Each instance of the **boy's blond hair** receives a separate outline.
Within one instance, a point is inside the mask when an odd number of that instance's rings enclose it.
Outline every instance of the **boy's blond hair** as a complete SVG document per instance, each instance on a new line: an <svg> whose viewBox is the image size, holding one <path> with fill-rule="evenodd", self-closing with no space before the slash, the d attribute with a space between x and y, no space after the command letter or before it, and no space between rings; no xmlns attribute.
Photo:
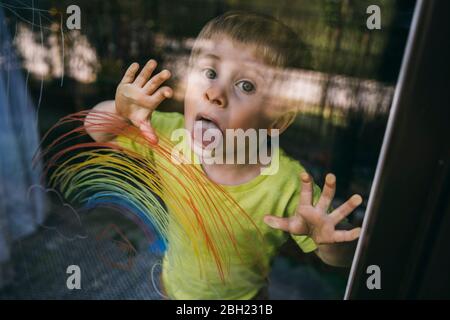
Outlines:
<svg viewBox="0 0 450 320"><path fill-rule="evenodd" d="M267 64L275 67L288 68L298 68L305 67L309 62L309 52L297 33L280 21L270 16L258 13L254 13L239 11L232 11L226 13L211 20L206 24L200 32L197 38L193 48L190 61L192 62L200 53L202 49L201 43L210 40L214 40L221 36L226 36L238 43L251 46L257 56L261 58Z"/></svg>

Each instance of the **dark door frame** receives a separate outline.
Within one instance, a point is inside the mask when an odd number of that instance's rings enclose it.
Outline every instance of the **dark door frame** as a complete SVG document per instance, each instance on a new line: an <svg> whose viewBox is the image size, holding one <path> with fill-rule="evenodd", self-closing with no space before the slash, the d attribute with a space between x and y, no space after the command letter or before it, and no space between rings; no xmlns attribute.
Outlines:
<svg viewBox="0 0 450 320"><path fill-rule="evenodd" d="M345 299L391 299L450 298L450 172L449 168L450 144L450 0L418 0L414 15L378 164L370 195L362 234L357 247L346 290ZM381 273L381 289L368 289L366 282L369 276L367 269L370 265L379 265Z"/></svg>

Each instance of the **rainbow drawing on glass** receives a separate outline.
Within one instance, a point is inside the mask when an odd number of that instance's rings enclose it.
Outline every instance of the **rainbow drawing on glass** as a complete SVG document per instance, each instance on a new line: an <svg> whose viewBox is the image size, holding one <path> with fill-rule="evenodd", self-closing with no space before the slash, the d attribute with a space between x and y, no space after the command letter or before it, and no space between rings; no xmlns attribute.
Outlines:
<svg viewBox="0 0 450 320"><path fill-rule="evenodd" d="M73 205L89 208L100 206L112 207L132 216L141 226L152 241L150 248L165 250L173 263L183 263L179 253L169 249L176 241L187 241L194 250L200 273L205 274L204 270L210 270L212 262L224 283L230 271L231 256L238 256L242 263L245 263L238 253L243 247L250 248L259 261L263 261L264 243L262 234L253 220L221 186L210 181L201 168L179 158L176 164L173 160L173 143L166 137L160 135L158 145L151 144L137 127L115 114L87 110L64 117L47 132L42 141L49 145L34 158L45 159L44 177L47 177L49 187L56 189ZM85 125L91 132L103 132L117 137L109 142L79 142L82 138L87 136ZM69 130L49 143L50 138L59 132L67 125L72 126ZM235 234L244 234L245 242L237 241ZM85 117L90 111L89 118L92 123L84 123Z"/></svg>

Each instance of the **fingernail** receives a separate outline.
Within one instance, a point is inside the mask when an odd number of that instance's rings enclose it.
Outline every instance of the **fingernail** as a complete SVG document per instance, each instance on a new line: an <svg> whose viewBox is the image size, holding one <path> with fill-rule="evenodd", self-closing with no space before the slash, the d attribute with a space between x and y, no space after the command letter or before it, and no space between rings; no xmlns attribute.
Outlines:
<svg viewBox="0 0 450 320"><path fill-rule="evenodd" d="M154 145L157 145L158 143L158 137L154 135L153 134L151 140L150 138L150 143Z"/></svg>
<svg viewBox="0 0 450 320"><path fill-rule="evenodd" d="M357 194L355 195L353 195L352 200L352 202L356 205L357 205L361 204L363 200L361 196Z"/></svg>
<svg viewBox="0 0 450 320"><path fill-rule="evenodd" d="M332 173L328 174L327 173L326 179L326 183L330 185L334 185L336 181L336 176L335 178L334 174L330 174Z"/></svg>
<svg viewBox="0 0 450 320"><path fill-rule="evenodd" d="M302 172L301 174L301 178L304 182L308 182L309 180L309 176L306 172Z"/></svg>

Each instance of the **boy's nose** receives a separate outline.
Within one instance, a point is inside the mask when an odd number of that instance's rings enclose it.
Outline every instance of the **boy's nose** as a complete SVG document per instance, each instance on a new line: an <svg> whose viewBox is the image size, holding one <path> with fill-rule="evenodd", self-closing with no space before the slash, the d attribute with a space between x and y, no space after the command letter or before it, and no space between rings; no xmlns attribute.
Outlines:
<svg viewBox="0 0 450 320"><path fill-rule="evenodd" d="M211 103L219 107L224 108L226 105L227 101L225 93L221 89L216 86L210 86L205 92L205 98Z"/></svg>

